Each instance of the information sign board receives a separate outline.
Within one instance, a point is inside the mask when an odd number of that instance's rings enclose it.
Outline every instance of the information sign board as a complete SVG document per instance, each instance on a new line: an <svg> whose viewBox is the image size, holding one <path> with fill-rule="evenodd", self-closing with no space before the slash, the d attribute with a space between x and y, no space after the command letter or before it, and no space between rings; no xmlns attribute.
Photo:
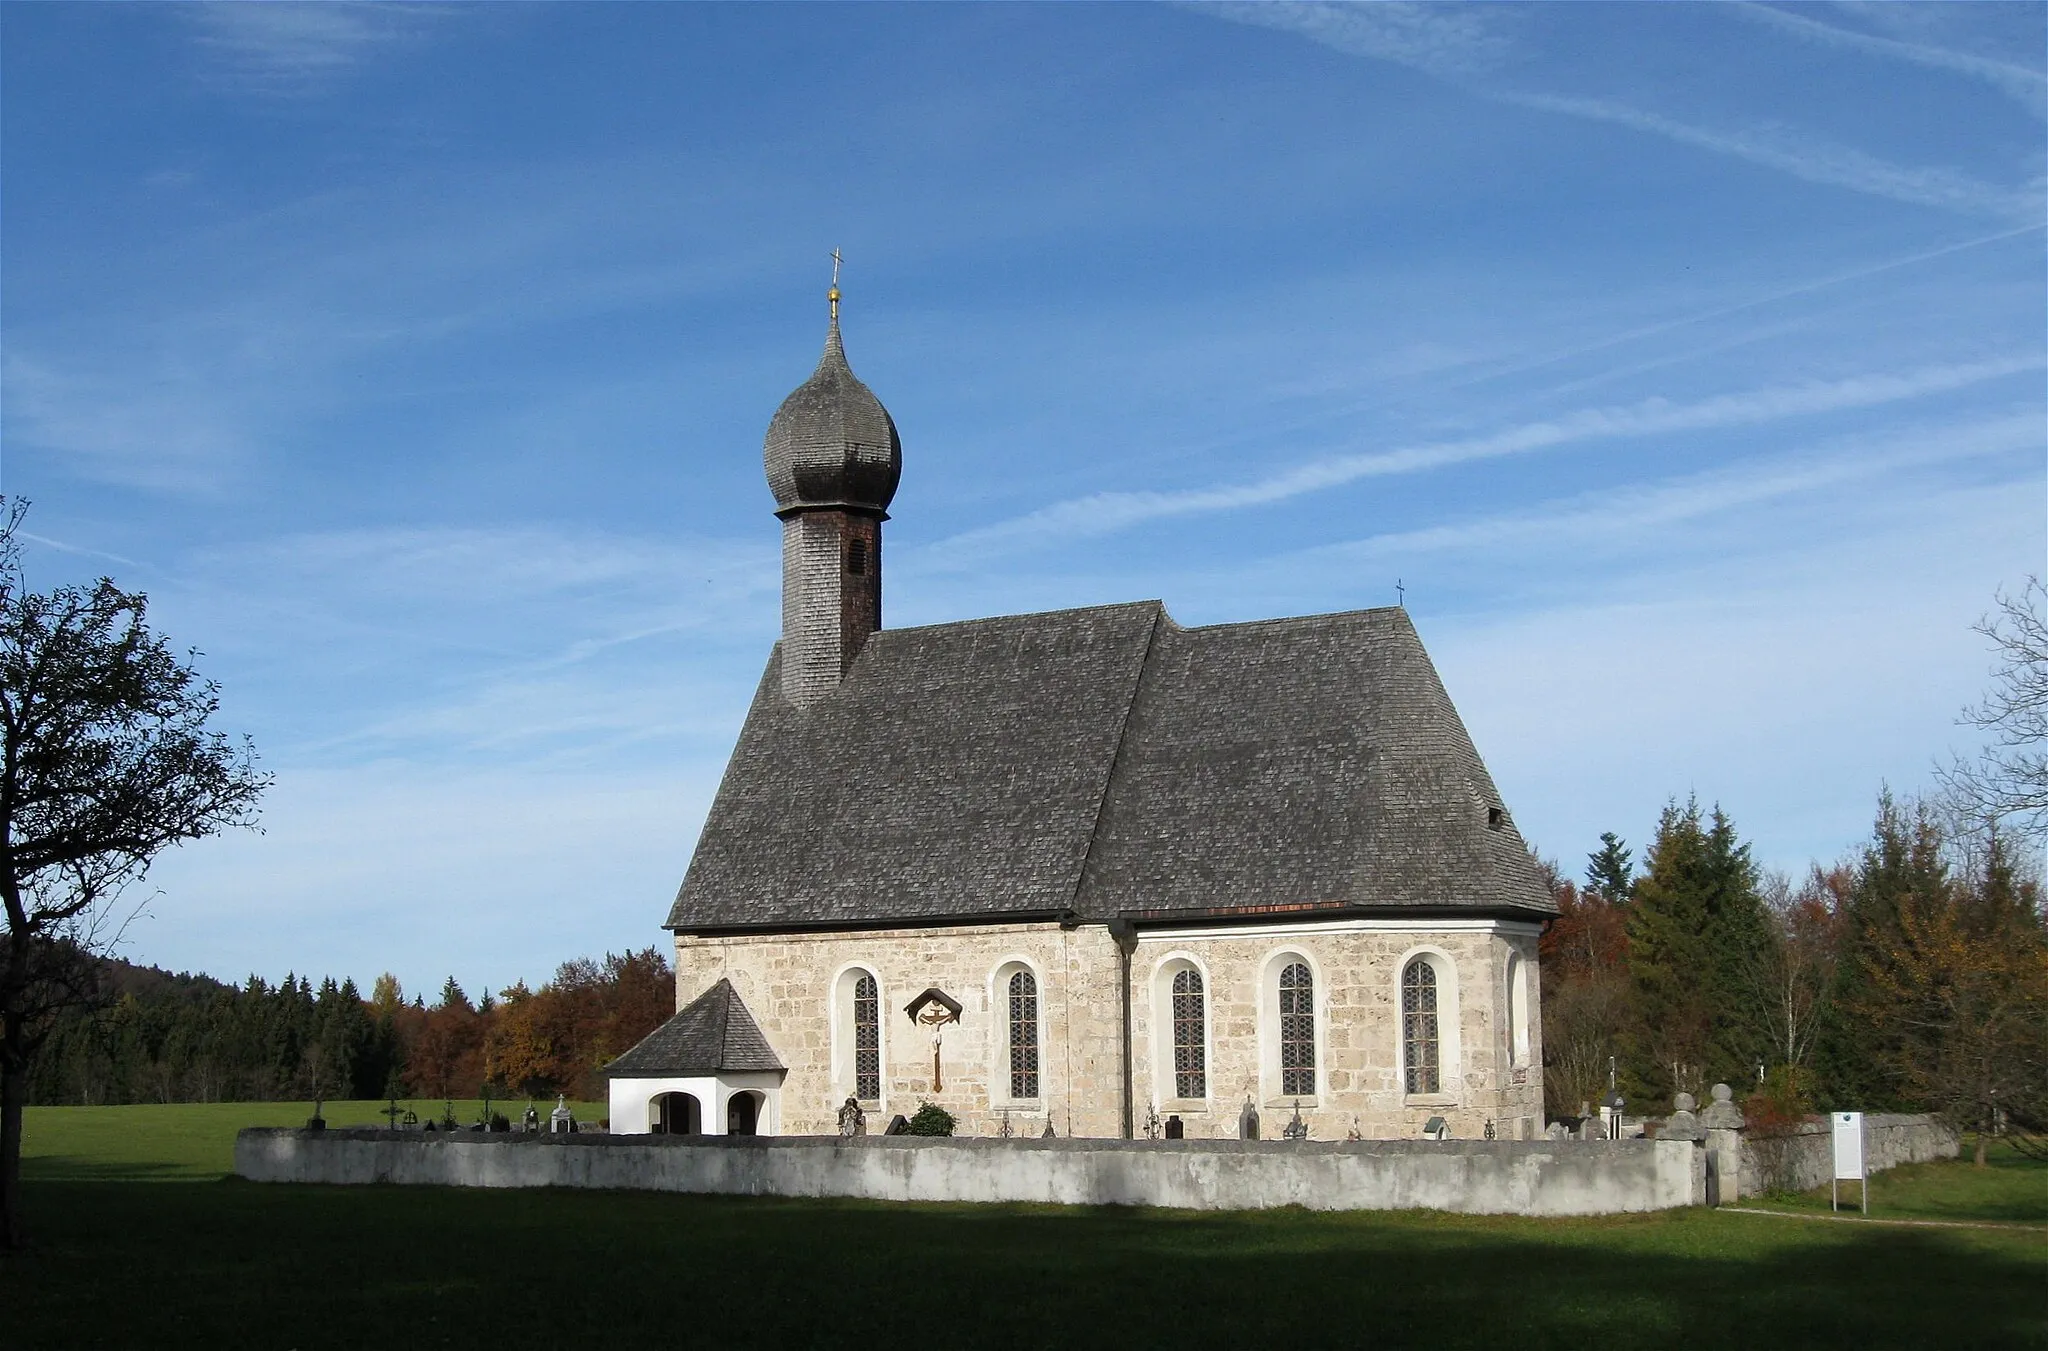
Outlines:
<svg viewBox="0 0 2048 1351"><path fill-rule="evenodd" d="M1838 1112L1832 1114L1833 1130L1833 1156L1834 1178L1838 1180L1864 1180L1863 1137L1863 1114L1859 1112Z"/></svg>
<svg viewBox="0 0 2048 1351"><path fill-rule="evenodd" d="M1831 1209L1838 1203L1839 1181L1856 1180L1861 1186L1862 1209L1868 1213L1868 1186L1865 1170L1863 1116L1862 1112L1836 1112L1831 1114L1832 1134L1832 1158Z"/></svg>

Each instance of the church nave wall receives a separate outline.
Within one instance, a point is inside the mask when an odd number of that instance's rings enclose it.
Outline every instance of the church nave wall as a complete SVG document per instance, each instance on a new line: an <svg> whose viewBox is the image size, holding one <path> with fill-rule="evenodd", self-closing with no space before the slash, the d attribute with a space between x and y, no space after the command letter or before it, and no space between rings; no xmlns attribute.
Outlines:
<svg viewBox="0 0 2048 1351"><path fill-rule="evenodd" d="M687 1001L722 977L732 981L788 1070L781 1094L783 1130L792 1134L828 1134L836 1130L836 1113L856 1086L854 985L861 970L875 977L880 1069L879 1095L864 1100L870 1131L880 1132L893 1114L911 1115L927 1099L955 1114L961 1135L996 1135L1007 1112L1013 1132L1037 1135L1049 1120L1059 1135L1119 1136L1121 1087L1118 953L1105 928L1098 925L1066 929L1046 923L843 933L677 939L678 999ZM1029 971L1038 1007L1038 1097L1018 1100L1009 1096L1008 1040L1010 974ZM930 987L961 1003L958 1020L936 1025L912 1021L905 1006ZM935 1039L941 1087L933 1089Z"/></svg>
<svg viewBox="0 0 2048 1351"><path fill-rule="evenodd" d="M1142 1131L1148 1110L1181 1117L1190 1138L1235 1138L1246 1097L1257 1103L1264 1138L1276 1138L1299 1101L1313 1138L1418 1138L1430 1117L1445 1117L1455 1138L1479 1138L1489 1120L1503 1139L1538 1133L1543 1123L1536 924L1474 920L1423 928L1412 921L1349 921L1317 925L1140 934L1130 963L1133 1126ZM871 1131L929 1099L956 1115L961 1135L996 1135L1006 1118L1017 1133L1110 1137L1122 1134L1122 1037L1120 952L1105 926L1044 924L751 937L678 938L679 999L687 1002L722 977L731 980L787 1068L780 1117L787 1134L831 1134L840 1105L858 1086L857 981L862 972L873 975L877 1093L862 1096ZM1409 1094L1403 1077L1403 972L1418 958L1428 963L1437 1013L1438 1091ZM1173 1053L1175 982L1186 971L1200 979L1203 1094L1177 1097ZM1028 971L1037 1014L1037 1097L1015 1099L1009 1091L1010 975ZM1291 999L1309 999L1313 1010L1313 1092L1291 1092L1283 1043ZM961 1004L957 1021L915 1022L905 1008L931 987ZM1310 971L1310 993L1288 986L1288 966Z"/></svg>
<svg viewBox="0 0 2048 1351"><path fill-rule="evenodd" d="M1417 1139L1430 1117L1443 1116L1456 1138L1480 1138L1489 1119L1503 1139L1540 1132L1543 1124L1540 1026L1536 966L1537 925L1473 920L1430 929L1411 922L1355 921L1314 925L1144 934L1133 960L1133 1069L1138 1114L1180 1115L1190 1138L1235 1138L1246 1099L1256 1103L1263 1138L1276 1138L1298 1105L1314 1139L1339 1139L1355 1128L1366 1138ZM1409 1094L1403 1071L1403 973L1417 957L1430 963L1438 1014L1438 1092ZM1299 962L1313 975L1313 1092L1290 1092L1283 1063L1285 971ZM1177 981L1189 969L1199 972L1206 1006L1205 1095L1182 1098L1175 1060ZM1187 1045L1189 1022L1181 1017L1179 1041ZM1521 999L1514 999L1510 980L1522 983Z"/></svg>

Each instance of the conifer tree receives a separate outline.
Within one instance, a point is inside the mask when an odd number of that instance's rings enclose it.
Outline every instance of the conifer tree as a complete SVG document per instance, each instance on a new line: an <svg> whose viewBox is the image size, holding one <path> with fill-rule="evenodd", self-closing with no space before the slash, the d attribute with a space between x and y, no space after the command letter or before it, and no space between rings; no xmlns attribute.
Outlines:
<svg viewBox="0 0 2048 1351"><path fill-rule="evenodd" d="M1913 1105L1891 1069L1904 1054L1899 1027L1864 1015L1876 1001L1873 978L1887 954L1901 943L1901 914L1908 909L1927 912L1945 908L1952 897L1941 830L1923 805L1900 805L1887 789L1881 793L1871 838L1855 864L1843 918L1843 943L1829 1015L1820 1032L1815 1056L1820 1090L1842 1110L1883 1110Z"/></svg>
<svg viewBox="0 0 2048 1351"><path fill-rule="evenodd" d="M1676 1091L1698 1092L1713 1081L1747 1082L1768 1052L1769 1039L1750 974L1769 942L1768 918L1758 890L1756 868L1729 819L1717 806L1709 816L1691 798L1682 806L1673 801L1663 812L1628 914L1630 959L1636 1004L1628 1096L1641 1103L1664 1103Z"/></svg>
<svg viewBox="0 0 2048 1351"><path fill-rule="evenodd" d="M1588 856L1587 883L1588 889L1599 894L1612 904L1625 904L1634 897L1635 881L1631 851L1613 831L1601 834L1601 849Z"/></svg>

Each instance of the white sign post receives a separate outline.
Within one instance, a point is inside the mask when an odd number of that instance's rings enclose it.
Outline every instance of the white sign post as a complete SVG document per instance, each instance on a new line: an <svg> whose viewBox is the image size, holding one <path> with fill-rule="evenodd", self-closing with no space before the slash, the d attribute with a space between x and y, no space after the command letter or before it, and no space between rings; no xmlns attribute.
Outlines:
<svg viewBox="0 0 2048 1351"><path fill-rule="evenodd" d="M1840 1180L1854 1180L1859 1183L1863 1213L1868 1214L1868 1196L1864 1152L1863 1114L1859 1112L1837 1112L1832 1114L1832 1156L1831 1209L1838 1209Z"/></svg>

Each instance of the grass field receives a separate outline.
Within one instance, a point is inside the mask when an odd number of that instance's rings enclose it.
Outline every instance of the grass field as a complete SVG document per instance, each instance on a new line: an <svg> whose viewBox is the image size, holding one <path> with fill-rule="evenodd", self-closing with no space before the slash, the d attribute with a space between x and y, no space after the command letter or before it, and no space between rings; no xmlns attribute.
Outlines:
<svg viewBox="0 0 2048 1351"><path fill-rule="evenodd" d="M215 1181L232 1173L234 1134L244 1126L303 1126L314 1110L311 1101L295 1103L197 1104L29 1108L25 1120L24 1175L33 1179L57 1181ZM327 1101L321 1109L330 1126L387 1125L387 1101ZM415 1111L422 1120L440 1120L446 1106L443 1100L399 1100L398 1106ZM480 1119L482 1102L457 1100L453 1105L457 1121L467 1124ZM606 1114L602 1104L572 1104L580 1121L597 1121ZM518 1121L528 1103L493 1101L492 1109ZM544 1118L554 1104L535 1102Z"/></svg>
<svg viewBox="0 0 2048 1351"><path fill-rule="evenodd" d="M1982 1170L1960 1160L1900 1166L1878 1174L1870 1181L1870 1218L1875 1219L1909 1219L1955 1222L1996 1222L2048 1226L2048 1166L2030 1161L2003 1144L1994 1144ZM1797 1213L1828 1214L1831 1206L1830 1188L1822 1187L1790 1197L1775 1197L1750 1204ZM1843 1213L1860 1212L1860 1197L1856 1183L1843 1183L1839 1191Z"/></svg>
<svg viewBox="0 0 2048 1351"><path fill-rule="evenodd" d="M1697 1211L1577 1221L1402 1214L1218 1213L1010 1206L936 1206L591 1192L258 1186L214 1177L232 1125L304 1115L302 1107L98 1109L135 1118L30 1117L28 1217L36 1247L0 1261L0 1342L9 1347L497 1347L586 1342L760 1346L1479 1347L2027 1347L2048 1347L2048 1227L1919 1228ZM1899 1182L1895 1205L1997 1210L2048 1190L2048 1169L2012 1161L1982 1185L1945 1163Z"/></svg>

